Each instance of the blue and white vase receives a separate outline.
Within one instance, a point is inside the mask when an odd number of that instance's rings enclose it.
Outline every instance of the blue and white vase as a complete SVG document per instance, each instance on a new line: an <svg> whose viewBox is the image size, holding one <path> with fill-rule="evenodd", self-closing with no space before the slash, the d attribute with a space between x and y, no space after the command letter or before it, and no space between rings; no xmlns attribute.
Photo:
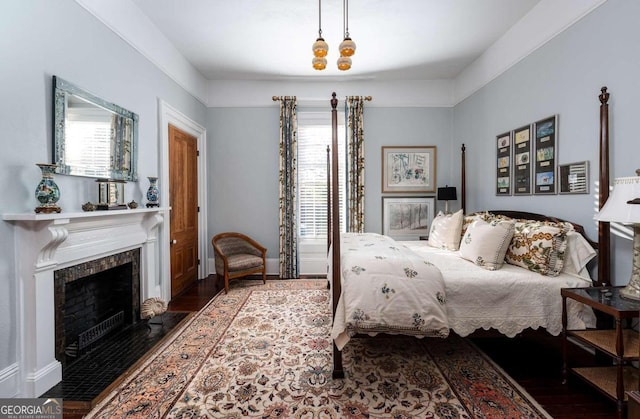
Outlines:
<svg viewBox="0 0 640 419"><path fill-rule="evenodd" d="M58 186L55 182L53 178L56 166L55 164L36 164L41 170L42 178L35 190L35 196L40 205L34 209L36 213L61 213L61 208L56 204L60 197L60 191Z"/></svg>
<svg viewBox="0 0 640 419"><path fill-rule="evenodd" d="M148 177L150 185L147 191L146 196L148 203L145 205L148 207L159 207L159 190L157 186L157 182L158 178L156 177Z"/></svg>

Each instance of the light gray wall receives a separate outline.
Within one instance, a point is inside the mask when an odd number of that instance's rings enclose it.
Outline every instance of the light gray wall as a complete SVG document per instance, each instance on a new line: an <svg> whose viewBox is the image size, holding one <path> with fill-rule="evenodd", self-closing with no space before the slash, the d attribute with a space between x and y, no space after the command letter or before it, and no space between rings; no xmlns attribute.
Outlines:
<svg viewBox="0 0 640 419"><path fill-rule="evenodd" d="M31 213L37 204L34 196L35 188L40 179L40 171L35 164L52 161L52 76L57 75L93 93L139 114L140 118L139 182L126 184L125 193L127 202L132 199L143 203L143 194L149 185L146 176L157 175L159 171L157 99L162 99L204 127L207 109L124 41L72 0L11 0L3 2L0 17L0 98L0 126L2 150L0 154L0 213ZM0 373L17 361L16 347L17 331L16 302L17 284L14 261L13 228L9 222L0 222ZM78 212L81 204L90 200L96 201L97 191L94 179L65 176L55 176L61 191L61 198L58 203L64 211ZM9 397L13 394L0 394L0 397Z"/></svg>
<svg viewBox="0 0 640 419"><path fill-rule="evenodd" d="M638 159L638 101L640 97L640 56L637 52L637 41L640 37L640 26L636 23L640 12L640 2L624 0L609 0L596 10L460 104L454 109L454 148L464 142L467 146L467 159L468 211L488 209L515 209L548 214L572 220L584 225L590 238L597 240L597 228L594 222L594 199L592 195L573 195L497 197L495 193L496 135L554 114L559 114L558 162L562 164L586 160L590 162L591 172L590 180L591 192L598 175L600 87L607 86L610 93L611 178L634 175L634 171L640 166ZM613 283L623 285L627 283L631 268L631 242L613 236Z"/></svg>
<svg viewBox="0 0 640 419"><path fill-rule="evenodd" d="M209 145L207 158L208 170L208 203L209 237L224 231L241 231L253 237L268 248L268 258L278 258L279 238L278 176L279 172L279 114L278 105L267 108L209 108L207 127ZM437 149L437 185L459 185L459 174L452 174L452 159L458 159L459 152L451 152L451 138L453 110L449 108L378 108L365 106L365 230L373 232L381 232L382 225L381 198L381 146L435 145ZM411 194L386 194L386 196L406 196ZM209 248L209 256L213 258L213 250Z"/></svg>
<svg viewBox="0 0 640 419"><path fill-rule="evenodd" d="M209 108L207 117L208 153L207 159L208 177L208 206L209 238L220 232L235 231L249 235L268 249L267 258L278 258L278 243L279 225L278 209L279 201L279 108L275 105L268 108ZM213 250L210 245L208 257L213 258Z"/></svg>

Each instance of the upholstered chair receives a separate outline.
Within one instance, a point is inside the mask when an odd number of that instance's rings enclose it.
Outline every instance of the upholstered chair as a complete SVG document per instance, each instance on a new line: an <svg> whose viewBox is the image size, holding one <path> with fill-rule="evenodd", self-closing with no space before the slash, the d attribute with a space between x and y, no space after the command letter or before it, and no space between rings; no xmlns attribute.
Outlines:
<svg viewBox="0 0 640 419"><path fill-rule="evenodd" d="M229 289L229 280L257 273L262 273L263 283L266 283L266 255L267 249L251 238L243 234L235 232L226 232L215 235L212 240L212 244L214 249L215 265L216 272L218 276L224 278L225 294Z"/></svg>

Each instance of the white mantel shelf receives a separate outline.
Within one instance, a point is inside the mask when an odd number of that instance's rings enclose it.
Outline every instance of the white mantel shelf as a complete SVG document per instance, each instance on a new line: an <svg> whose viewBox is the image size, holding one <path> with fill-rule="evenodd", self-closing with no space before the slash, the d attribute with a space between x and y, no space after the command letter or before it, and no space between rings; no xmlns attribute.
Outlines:
<svg viewBox="0 0 640 419"><path fill-rule="evenodd" d="M55 356L55 327L54 274L56 270L136 248L140 248L140 294L141 302L150 297L159 297L168 301L170 297L170 281L169 268L164 261L168 260L168 239L161 239L160 228L168 222L170 207L148 208L43 214L29 213L3 214L2 219L14 226L15 251L18 328L18 342L19 364L18 369L19 397L38 397L62 379L62 366Z"/></svg>
<svg viewBox="0 0 640 419"><path fill-rule="evenodd" d="M3 214L3 220L8 221L40 221L57 220L100 217L107 217L127 215L138 213L170 211L170 207L156 207L154 208L124 209L122 210L105 210L81 212L66 212L46 214L28 213L13 213Z"/></svg>

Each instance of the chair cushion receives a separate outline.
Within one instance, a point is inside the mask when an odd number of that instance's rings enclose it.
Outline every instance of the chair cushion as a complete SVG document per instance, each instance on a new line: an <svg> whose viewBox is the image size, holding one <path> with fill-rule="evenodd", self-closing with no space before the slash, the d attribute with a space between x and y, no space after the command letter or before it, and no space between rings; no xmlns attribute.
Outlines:
<svg viewBox="0 0 640 419"><path fill-rule="evenodd" d="M236 254L228 257L228 268L230 272L236 272L263 266L263 260L261 257L250 254Z"/></svg>

